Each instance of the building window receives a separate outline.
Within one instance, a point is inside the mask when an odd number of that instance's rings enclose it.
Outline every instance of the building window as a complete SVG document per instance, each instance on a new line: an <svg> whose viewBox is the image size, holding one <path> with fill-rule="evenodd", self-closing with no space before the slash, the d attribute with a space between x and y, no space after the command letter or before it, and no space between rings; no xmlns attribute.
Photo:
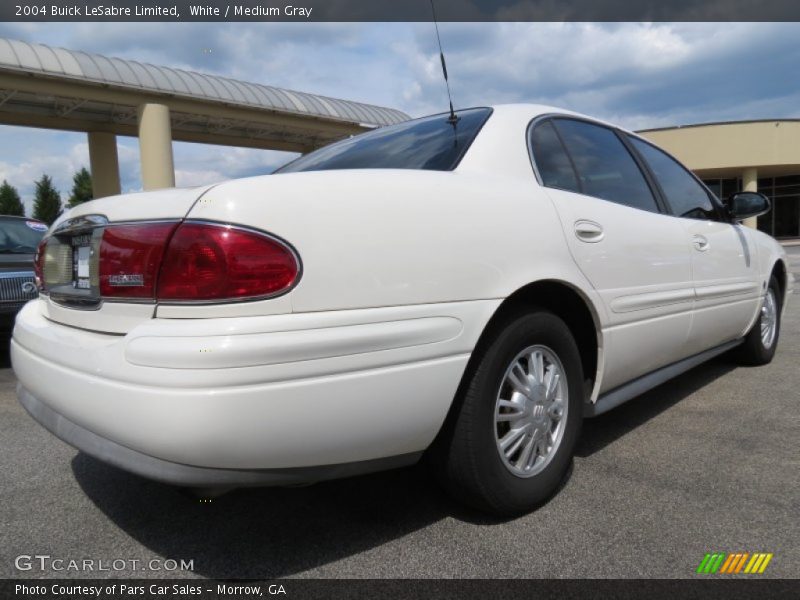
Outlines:
<svg viewBox="0 0 800 600"><path fill-rule="evenodd" d="M772 192L770 196L773 204L773 236L779 238L800 236L800 174L780 177L774 177L772 184Z"/></svg>
<svg viewBox="0 0 800 600"><path fill-rule="evenodd" d="M704 183L719 199L724 201L728 197L742 189L741 179L737 178L728 178L724 179L707 179L703 180Z"/></svg>

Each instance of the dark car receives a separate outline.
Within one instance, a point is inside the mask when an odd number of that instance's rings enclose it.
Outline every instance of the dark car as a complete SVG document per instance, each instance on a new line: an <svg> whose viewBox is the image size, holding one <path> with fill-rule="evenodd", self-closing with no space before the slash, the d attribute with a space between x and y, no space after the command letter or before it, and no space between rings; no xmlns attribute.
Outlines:
<svg viewBox="0 0 800 600"><path fill-rule="evenodd" d="M26 302L37 297L38 293L34 278L34 259L37 247L47 229L47 225L39 221L30 218L10 216L0 216L0 335L11 333L16 314Z"/></svg>

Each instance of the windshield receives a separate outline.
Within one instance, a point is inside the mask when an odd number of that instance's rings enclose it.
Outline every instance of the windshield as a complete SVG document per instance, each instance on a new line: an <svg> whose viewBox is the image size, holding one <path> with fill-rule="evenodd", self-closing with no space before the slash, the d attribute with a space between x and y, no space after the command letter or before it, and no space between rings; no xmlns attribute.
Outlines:
<svg viewBox="0 0 800 600"><path fill-rule="evenodd" d="M33 254L47 229L45 224L35 220L15 219L4 219L0 218L0 253L5 254Z"/></svg>
<svg viewBox="0 0 800 600"><path fill-rule="evenodd" d="M458 121L454 124L448 121L448 114L432 116L374 130L327 146L301 157L279 169L275 173L346 169L413 169L445 171L454 169L492 112L488 107L458 111Z"/></svg>

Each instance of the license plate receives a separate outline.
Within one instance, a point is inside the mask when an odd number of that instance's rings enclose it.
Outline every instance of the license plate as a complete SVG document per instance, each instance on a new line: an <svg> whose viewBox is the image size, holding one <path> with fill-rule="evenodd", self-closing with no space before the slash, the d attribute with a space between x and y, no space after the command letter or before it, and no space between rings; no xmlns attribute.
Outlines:
<svg viewBox="0 0 800 600"><path fill-rule="evenodd" d="M73 253L73 287L80 289L90 289L90 270L91 248L91 235L76 236L72 239Z"/></svg>

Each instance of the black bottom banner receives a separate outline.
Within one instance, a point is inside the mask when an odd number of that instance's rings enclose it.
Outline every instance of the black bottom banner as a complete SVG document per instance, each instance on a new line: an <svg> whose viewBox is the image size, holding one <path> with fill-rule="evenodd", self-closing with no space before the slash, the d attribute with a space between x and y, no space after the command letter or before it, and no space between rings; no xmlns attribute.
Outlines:
<svg viewBox="0 0 800 600"><path fill-rule="evenodd" d="M729 600L760 598L771 599L798 598L799 580L750 579L612 580L557 580L472 580L400 579L388 580L294 579L254 581L218 581L179 579L173 580L109 579L33 580L0 580L0 598L36 598L70 600L131 598L184 600L273 598L310 599L435 599L458 600L476 598L488 600L542 599L612 599L642 598L653 599L695 599L722 598Z"/></svg>

